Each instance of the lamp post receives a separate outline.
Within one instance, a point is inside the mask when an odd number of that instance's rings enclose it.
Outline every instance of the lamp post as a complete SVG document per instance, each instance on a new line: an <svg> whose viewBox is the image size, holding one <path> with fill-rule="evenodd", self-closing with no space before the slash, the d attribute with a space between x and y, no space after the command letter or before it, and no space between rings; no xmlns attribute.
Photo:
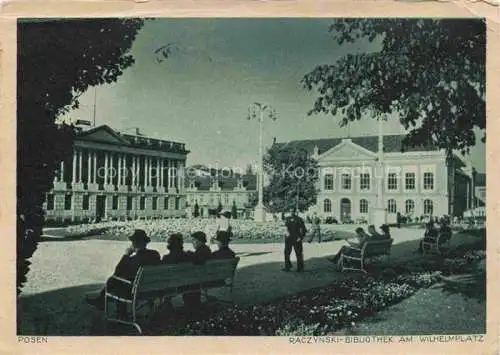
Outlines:
<svg viewBox="0 0 500 355"><path fill-rule="evenodd" d="M248 110L248 114L247 118L248 120L256 118L259 120L259 160L258 183L258 203L255 208L254 215L254 221L261 222L265 221L265 210L263 202L264 171L263 162L263 146L262 142L263 128L263 124L265 115L273 121L277 119L275 110L269 104L265 104L257 102L253 102L250 106Z"/></svg>
<svg viewBox="0 0 500 355"><path fill-rule="evenodd" d="M378 227L379 226L386 223L387 218L386 214L386 210L384 205L383 194L383 188L385 180L384 162L383 143L383 125L384 119L379 117L378 122L378 149L376 169L378 170L377 193L377 197L376 206L373 210L372 215L372 221L371 223Z"/></svg>
<svg viewBox="0 0 500 355"><path fill-rule="evenodd" d="M297 180L296 191L296 206L295 208L297 212L299 212L299 208L300 190L300 177L296 176ZM299 154L303 154L305 160L304 169L304 177L308 170L308 166L307 161L308 152L305 149L301 148L297 148L297 151L301 153Z"/></svg>

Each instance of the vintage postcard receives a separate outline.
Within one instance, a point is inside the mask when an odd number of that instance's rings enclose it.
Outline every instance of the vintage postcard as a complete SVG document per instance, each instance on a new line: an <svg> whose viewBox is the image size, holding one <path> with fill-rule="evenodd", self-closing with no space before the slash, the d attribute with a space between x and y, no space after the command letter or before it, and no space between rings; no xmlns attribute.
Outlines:
<svg viewBox="0 0 500 355"><path fill-rule="evenodd" d="M1 224L8 244L4 249L4 321L0 350L9 353L165 353L325 353L496 353L498 349L498 259L495 236L496 127L498 86L498 23L496 3L424 3L373 1L333 2L249 2L192 3L68 2L48 3L5 2L2 9L2 67L3 131L2 164L5 168Z"/></svg>

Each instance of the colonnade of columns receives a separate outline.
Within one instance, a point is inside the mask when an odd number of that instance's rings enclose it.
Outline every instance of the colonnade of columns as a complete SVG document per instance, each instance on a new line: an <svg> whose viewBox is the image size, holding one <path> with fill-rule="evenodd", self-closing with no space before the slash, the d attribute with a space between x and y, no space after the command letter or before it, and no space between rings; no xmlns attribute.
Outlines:
<svg viewBox="0 0 500 355"><path fill-rule="evenodd" d="M184 183L183 179L185 166L183 161L151 156L143 156L114 152L101 152L90 150L77 149L73 152L71 184L80 183L97 184L99 179L104 185L131 186L139 186L141 176L143 177L141 185L145 187L156 187L157 189L163 187L168 191L175 188L180 190L184 190ZM65 164L63 160L60 164L59 172L55 179L59 181L64 181L65 171ZM98 154L103 154L104 156L98 159ZM85 158L87 161L86 165L82 164ZM130 177L129 181L126 177Z"/></svg>

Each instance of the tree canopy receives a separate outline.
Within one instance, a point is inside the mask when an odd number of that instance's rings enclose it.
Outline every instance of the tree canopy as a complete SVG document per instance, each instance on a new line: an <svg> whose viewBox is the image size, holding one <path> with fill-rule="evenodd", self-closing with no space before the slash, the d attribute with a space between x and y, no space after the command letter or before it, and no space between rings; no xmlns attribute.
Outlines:
<svg viewBox="0 0 500 355"><path fill-rule="evenodd" d="M321 113L334 115L341 114L340 125L358 120L367 112L377 118L395 112L399 114L401 124L409 131L404 142L408 147L431 143L451 154L454 149L466 154L476 143L473 129L478 128L484 132L483 142L486 136L485 91L486 26L485 20L476 19L340 19L331 25L330 30L333 40L340 45L364 39L370 42L379 41L382 47L379 51L345 55L333 64L318 66L304 76L302 83L307 90L316 90L318 97L308 115Z"/></svg>
<svg viewBox="0 0 500 355"><path fill-rule="evenodd" d="M318 179L318 166L316 161L307 152L290 147L283 147L277 144L268 149L264 157L264 169L269 179L269 183L264 189L263 193L264 201L270 212L282 212L297 207L299 211L304 211L316 202L317 191L316 187L316 183Z"/></svg>
<svg viewBox="0 0 500 355"><path fill-rule="evenodd" d="M18 21L17 101L17 134L18 154L17 158L18 256L18 288L25 280L25 275L29 264L26 260L33 254L40 236L43 218L31 218L31 214L40 214L45 195L51 189L55 171L58 167L60 161L71 159L74 130L71 126L55 124L56 119L70 110L78 107L78 97L91 86L114 82L135 61L129 51L139 30L143 25L143 21L138 19L101 19L35 20L31 19ZM26 230L33 231L28 239Z"/></svg>

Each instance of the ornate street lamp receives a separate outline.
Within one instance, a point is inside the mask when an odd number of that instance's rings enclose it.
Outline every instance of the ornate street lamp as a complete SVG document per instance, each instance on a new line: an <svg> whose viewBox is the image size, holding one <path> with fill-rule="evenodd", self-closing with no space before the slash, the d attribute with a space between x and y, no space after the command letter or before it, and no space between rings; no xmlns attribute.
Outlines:
<svg viewBox="0 0 500 355"><path fill-rule="evenodd" d="M255 208L254 215L254 221L261 222L265 221L265 210L263 202L264 171L263 162L263 150L262 137L264 117L267 117L274 121L277 119L276 112L272 106L258 102L254 102L249 106L247 118L248 120L257 118L259 121L259 160L258 183L258 203Z"/></svg>
<svg viewBox="0 0 500 355"><path fill-rule="evenodd" d="M385 176L384 158L383 137L383 122L386 120L385 117L380 117L378 120L378 150L376 168L378 170L378 174L375 175L378 179L377 184L377 197L376 206L372 212L372 219L371 224L373 224L377 227L387 222L387 212L385 208L383 192L385 181L386 181Z"/></svg>

